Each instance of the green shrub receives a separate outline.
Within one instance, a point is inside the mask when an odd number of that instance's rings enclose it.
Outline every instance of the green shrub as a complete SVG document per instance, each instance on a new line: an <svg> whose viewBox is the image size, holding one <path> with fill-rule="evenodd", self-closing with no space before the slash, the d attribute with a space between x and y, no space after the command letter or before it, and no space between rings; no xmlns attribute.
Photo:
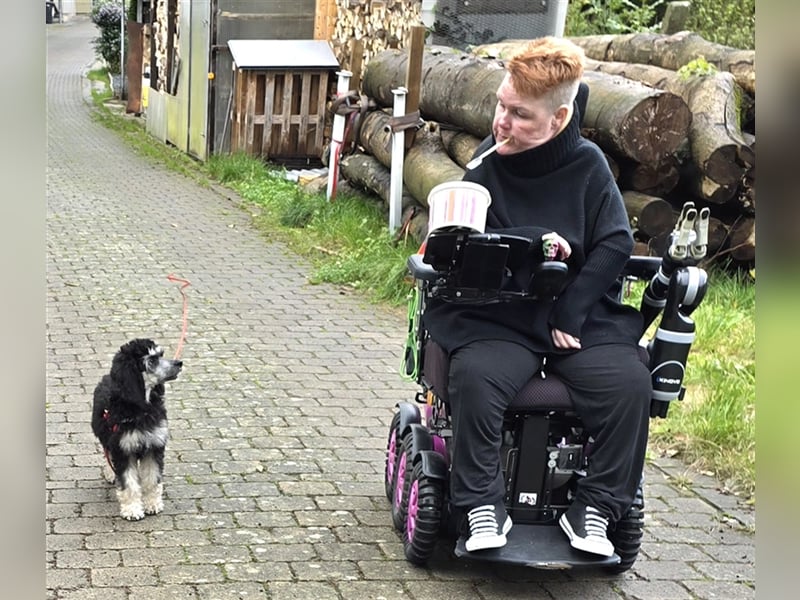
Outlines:
<svg viewBox="0 0 800 600"><path fill-rule="evenodd" d="M119 3L112 0L105 0L94 5L91 14L91 19L100 31L100 35L92 41L97 56L106 61L109 72L114 74L121 73L120 58L120 45L122 10Z"/></svg>
<svg viewBox="0 0 800 600"><path fill-rule="evenodd" d="M651 31L656 30L661 24L657 22L657 9L665 4L665 0L571 0L568 7L565 25L565 34L569 36L576 36L600 34L615 34Z"/></svg>
<svg viewBox="0 0 800 600"><path fill-rule="evenodd" d="M687 29L696 32L709 41L742 49L755 49L755 0L693 0L687 25Z"/></svg>
<svg viewBox="0 0 800 600"><path fill-rule="evenodd" d="M565 36L575 36L659 31L668 0L570 0L565 21ZM755 0L692 0L686 28L700 35L708 41L743 49L755 49Z"/></svg>

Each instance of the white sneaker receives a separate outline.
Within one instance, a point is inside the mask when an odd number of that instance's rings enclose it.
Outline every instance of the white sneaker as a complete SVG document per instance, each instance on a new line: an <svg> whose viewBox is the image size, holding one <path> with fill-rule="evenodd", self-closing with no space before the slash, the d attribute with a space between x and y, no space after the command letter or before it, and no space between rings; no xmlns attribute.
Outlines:
<svg viewBox="0 0 800 600"><path fill-rule="evenodd" d="M473 508L468 512L466 521L469 536L465 544L466 551L470 552L478 550L503 547L507 542L507 534L512 526L512 520L507 514L502 504L493 505L489 504ZM498 524L503 521L502 527Z"/></svg>

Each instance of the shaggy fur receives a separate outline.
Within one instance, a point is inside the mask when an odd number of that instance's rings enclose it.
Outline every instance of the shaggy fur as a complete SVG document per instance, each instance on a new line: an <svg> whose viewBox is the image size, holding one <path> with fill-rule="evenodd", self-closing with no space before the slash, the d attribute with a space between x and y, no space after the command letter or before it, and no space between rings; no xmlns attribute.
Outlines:
<svg viewBox="0 0 800 600"><path fill-rule="evenodd" d="M108 481L116 484L116 491L122 517L129 520L140 520L147 514L158 514L162 509L164 454L168 436L167 415L164 399L165 389L164 383L176 379L182 368L182 361L165 359L161 348L150 339L134 339L122 346L113 358L110 372L102 377L94 391L92 419L92 430L102 445L108 464L104 469L104 475Z"/></svg>

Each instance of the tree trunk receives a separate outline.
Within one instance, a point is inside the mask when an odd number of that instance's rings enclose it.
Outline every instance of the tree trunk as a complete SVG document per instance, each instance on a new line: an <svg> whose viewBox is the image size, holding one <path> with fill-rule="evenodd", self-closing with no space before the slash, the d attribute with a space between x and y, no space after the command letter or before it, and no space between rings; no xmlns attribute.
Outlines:
<svg viewBox="0 0 800 600"><path fill-rule="evenodd" d="M417 132L415 143L407 152L404 163L404 178L410 192L423 206L427 207L427 200L430 190L437 185L449 181L458 181L462 180L465 170L450 159L442 142L438 127L426 127Z"/></svg>
<svg viewBox="0 0 800 600"><path fill-rule="evenodd" d="M729 247L731 256L734 260L742 262L749 262L755 259L755 218L740 218L730 226L730 240Z"/></svg>
<svg viewBox="0 0 800 600"><path fill-rule="evenodd" d="M414 145L407 151L404 159L403 176L404 185L421 206L427 207L427 195L435 185L448 181L461 180L465 170L454 162L447 153L442 142L438 127L434 124L430 124L416 133ZM359 142L369 154L373 155L387 168L391 168L391 133L386 130L390 124L390 115L383 111L372 111L363 120L359 138Z"/></svg>
<svg viewBox="0 0 800 600"><path fill-rule="evenodd" d="M676 188L680 179L679 160L674 156L668 156L658 163L652 164L627 162L620 166L620 172L619 181L622 188L644 193L653 196L664 197Z"/></svg>
<svg viewBox="0 0 800 600"><path fill-rule="evenodd" d="M631 222L631 227L637 229L648 237L654 237L672 231L676 221L676 215L670 203L661 198L633 191L624 191L622 195L629 218Z"/></svg>
<svg viewBox="0 0 800 600"><path fill-rule="evenodd" d="M478 146L481 142L481 138L463 131L440 128L443 144L449 156L459 165L463 168L466 168L466 164L472 159Z"/></svg>
<svg viewBox="0 0 800 600"><path fill-rule="evenodd" d="M667 83L666 88L684 97L692 108L693 118L689 136L692 160L699 170L694 182L695 190L702 197L714 202L719 188L736 190L745 173L755 162L755 155L742 134L737 113L736 84L731 73L718 73L712 76L692 77L685 80L675 77Z"/></svg>
<svg viewBox="0 0 800 600"><path fill-rule="evenodd" d="M751 95L755 96L755 51L738 49L708 41L694 32L685 31L670 35L655 33L641 33L617 35L595 35L572 37L568 39L584 48L588 58L603 61L615 61L653 65L676 71L691 61L701 56L722 71L730 72L741 87Z"/></svg>
<svg viewBox="0 0 800 600"><path fill-rule="evenodd" d="M371 111L366 114L362 121L357 142L359 144L366 149L368 153L377 158L384 166L391 167L392 141L392 135L389 129L390 124L391 114L386 111Z"/></svg>
<svg viewBox="0 0 800 600"><path fill-rule="evenodd" d="M496 91L505 74L504 66L499 61L482 59L455 49L435 46L426 48L423 56L420 110L426 119L455 125L482 139L490 133L496 102ZM408 53L398 50L387 50L375 56L367 66L362 83L363 92L382 106L391 106L393 102L391 90L404 85Z"/></svg>
<svg viewBox="0 0 800 600"><path fill-rule="evenodd" d="M633 79L665 90L678 95L686 102L692 114L692 120L689 130L691 158L697 168L690 170L692 191L700 197L713 202L722 203L731 199L746 170L754 164L755 156L740 127L740 91L732 75L726 72L719 72L712 75L683 77L672 71L648 65L587 60L588 69Z"/></svg>
<svg viewBox="0 0 800 600"><path fill-rule="evenodd" d="M683 100L673 94L620 78L587 72L583 80L591 87L584 125L594 130L594 138L611 151L640 162L655 162L674 151L680 142L686 138L691 115ZM454 49L427 48L423 58L422 94L420 100L420 111L425 119L454 125L482 139L490 133L496 102L496 91L505 74L501 61L480 58ZM403 85L407 54L398 50L387 50L374 57L367 67L362 84L364 93L383 106L390 106L393 101L391 90Z"/></svg>
<svg viewBox="0 0 800 600"><path fill-rule="evenodd" d="M590 86L590 92L584 122L584 128L595 130L592 137L603 147L612 153L642 163L656 163L675 152L687 136L692 116L688 106L680 97L625 78L591 71L586 71L582 80Z"/></svg>

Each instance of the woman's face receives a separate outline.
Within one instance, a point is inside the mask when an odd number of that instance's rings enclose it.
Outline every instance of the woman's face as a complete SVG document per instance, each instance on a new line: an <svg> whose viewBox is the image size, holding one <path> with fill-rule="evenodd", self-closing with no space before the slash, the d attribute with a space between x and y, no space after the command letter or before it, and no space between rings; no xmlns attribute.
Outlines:
<svg viewBox="0 0 800 600"><path fill-rule="evenodd" d="M497 154L506 155L518 153L541 145L553 138L559 132L564 119L562 108L554 114L544 100L518 95L511 82L510 77L507 73L496 93L497 101L492 128L496 141L502 141L511 137L511 141L497 150Z"/></svg>

